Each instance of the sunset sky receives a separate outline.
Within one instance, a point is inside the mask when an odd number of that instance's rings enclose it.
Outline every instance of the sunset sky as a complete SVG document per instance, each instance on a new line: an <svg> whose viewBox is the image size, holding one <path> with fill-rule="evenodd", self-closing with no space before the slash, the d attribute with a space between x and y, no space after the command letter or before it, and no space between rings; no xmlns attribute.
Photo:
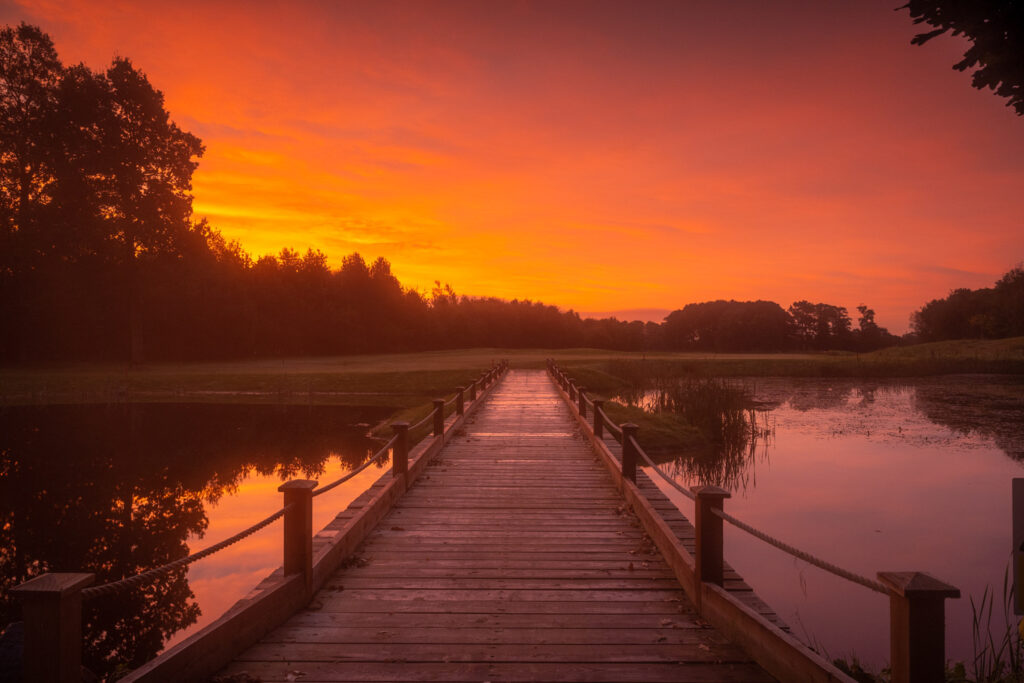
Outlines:
<svg viewBox="0 0 1024 683"><path fill-rule="evenodd" d="M164 94L173 119L207 145L194 181L195 211L255 256L285 247L322 249L336 266L347 252L388 258L402 283L427 290L437 278L464 294L527 298L596 314L644 308L654 320L690 302L721 298L777 300L784 308L797 299L876 308L879 323L902 333L912 310L956 287L986 287L1024 257L1024 121L994 95L971 88L969 75L952 70L965 43L945 36L919 48L909 44L917 30L898 0L811 2L535 2L195 2L0 0L2 23L33 22L51 35L64 62L104 69L114 55L129 57Z"/></svg>

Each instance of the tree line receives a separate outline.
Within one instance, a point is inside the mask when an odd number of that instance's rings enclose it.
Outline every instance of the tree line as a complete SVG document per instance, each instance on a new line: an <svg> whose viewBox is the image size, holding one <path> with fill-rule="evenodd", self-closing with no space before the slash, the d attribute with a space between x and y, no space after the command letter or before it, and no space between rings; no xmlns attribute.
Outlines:
<svg viewBox="0 0 1024 683"><path fill-rule="evenodd" d="M921 342L971 338L1004 338L1024 335L1024 264L1020 264L1009 271L996 282L993 287L976 289L960 288L954 290L945 298L931 300L912 315L911 326L914 333Z"/></svg>
<svg viewBox="0 0 1024 683"><path fill-rule="evenodd" d="M771 301L716 301L688 304L661 323L586 318L539 302L461 296L439 281L429 293L402 286L383 257L370 262L354 252L332 269L322 251L288 249L255 258L192 213L191 179L204 150L200 140L171 122L162 95L128 59L116 58L105 72L61 63L51 39L37 27L25 24L0 30L0 310L6 331L0 337L0 362L105 360L156 361L341 354L469 347L590 347L623 350L779 351L845 349L871 351L899 340L875 323L872 309L859 305L856 327L845 307L799 300L786 309ZM917 333L928 339L954 332L933 322L933 301L915 316ZM968 329L999 333L1020 328L987 318Z"/></svg>

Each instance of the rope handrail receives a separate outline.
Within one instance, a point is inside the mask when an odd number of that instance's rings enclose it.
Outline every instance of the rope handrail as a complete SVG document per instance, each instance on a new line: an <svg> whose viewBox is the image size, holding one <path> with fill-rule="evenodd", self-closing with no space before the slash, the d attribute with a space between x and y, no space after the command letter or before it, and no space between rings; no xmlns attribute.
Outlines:
<svg viewBox="0 0 1024 683"><path fill-rule="evenodd" d="M613 437L617 441L621 442L623 430L609 418L602 408L598 410L602 420L603 420L606 428L611 432Z"/></svg>
<svg viewBox="0 0 1024 683"><path fill-rule="evenodd" d="M712 508L712 512L727 522L765 542L793 556L849 581L862 585L874 591L888 595L890 591L882 584L839 567L777 539L760 530L745 523L720 509Z"/></svg>
<svg viewBox="0 0 1024 683"><path fill-rule="evenodd" d="M690 500L695 500L695 495L666 474L656 465L650 457L639 445L633 437L629 437L634 446L639 457L661 477L666 482Z"/></svg>
<svg viewBox="0 0 1024 683"><path fill-rule="evenodd" d="M394 445L397 439L397 435L394 435L387 443L365 462L358 467L331 483L320 487L312 492L312 498L326 493L354 477L366 469L372 464L378 463L381 459Z"/></svg>
<svg viewBox="0 0 1024 683"><path fill-rule="evenodd" d="M215 553L238 542L264 528L283 516L294 503L282 508L259 522L224 540L205 549L165 564L116 581L83 589L81 594L84 601L102 595L117 593L124 589L137 586L180 567L186 566Z"/></svg>
<svg viewBox="0 0 1024 683"><path fill-rule="evenodd" d="M819 558L807 552L781 541L717 508L711 508L711 512L734 526L798 559L802 560L832 574L880 593L888 595L890 591L881 583L862 576ZM695 494L687 489L663 472L643 449L633 436L629 436L629 442L635 450L635 453L667 483L690 500L696 500ZM611 423L604 411L598 408L598 412L611 432L617 432L620 436L616 440L621 443L622 430ZM555 366L556 371L564 376L560 369Z"/></svg>
<svg viewBox="0 0 1024 683"><path fill-rule="evenodd" d="M718 508L711 508L713 513L740 529L785 552L844 579L857 583L877 592L888 594L886 587L880 583L854 573L826 561L777 539L758 529L749 525ZM689 499L695 501L696 496L662 471L639 445L634 438L630 437L631 442L640 458L649 466L666 482Z"/></svg>
<svg viewBox="0 0 1024 683"><path fill-rule="evenodd" d="M409 426L409 432L413 432L422 427L432 422L434 414L433 408L423 419L413 425Z"/></svg>

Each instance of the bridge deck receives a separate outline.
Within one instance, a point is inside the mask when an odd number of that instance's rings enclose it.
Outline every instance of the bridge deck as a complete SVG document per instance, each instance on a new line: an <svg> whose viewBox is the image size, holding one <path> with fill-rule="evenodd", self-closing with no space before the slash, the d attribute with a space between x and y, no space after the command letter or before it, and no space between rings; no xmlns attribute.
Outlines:
<svg viewBox="0 0 1024 683"><path fill-rule="evenodd" d="M445 447L344 568L338 571L307 607L237 658L221 675L247 674L263 681L355 681L408 680L769 681L773 679L698 617L670 570L621 501L606 470L599 465L545 372L511 371L461 434Z"/></svg>

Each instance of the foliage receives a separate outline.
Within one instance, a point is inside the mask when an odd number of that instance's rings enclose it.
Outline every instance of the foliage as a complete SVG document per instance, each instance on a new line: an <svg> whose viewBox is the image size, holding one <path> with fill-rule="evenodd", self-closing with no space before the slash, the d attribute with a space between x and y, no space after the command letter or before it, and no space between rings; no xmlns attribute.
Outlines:
<svg viewBox="0 0 1024 683"><path fill-rule="evenodd" d="M1001 607L1005 621L994 636L992 629L992 622L995 592L987 585L977 605L972 595L970 599L972 614L972 635L974 658L969 667L973 672L976 683L998 683L1024 680L1024 643L1015 623L1010 622L1013 612L1015 587L1010 579L1008 564L1003 578Z"/></svg>
<svg viewBox="0 0 1024 683"><path fill-rule="evenodd" d="M953 290L946 298L932 300L914 313L911 319L912 329L921 341L933 341L976 338L987 339L1011 337L1024 335L1024 267L1017 265L996 282L994 287L974 290L964 288Z"/></svg>
<svg viewBox="0 0 1024 683"><path fill-rule="evenodd" d="M740 351L778 351L791 348L790 339L791 318L777 303L766 301L748 301L744 302L719 300L710 302L688 304L683 309L672 312L665 320L663 331L667 345L673 348L688 348L721 352Z"/></svg>
<svg viewBox="0 0 1024 683"><path fill-rule="evenodd" d="M963 36L972 42L961 60L952 67L961 71L977 67L972 76L973 87L980 89L989 88L999 96L1008 98L1007 106L1012 106L1020 116L1024 114L1024 4L1016 0L974 0L967 2L960 0L910 0L900 9L908 9L915 24L926 23L936 28L916 36L911 43L922 45L935 37L948 32L955 36Z"/></svg>

